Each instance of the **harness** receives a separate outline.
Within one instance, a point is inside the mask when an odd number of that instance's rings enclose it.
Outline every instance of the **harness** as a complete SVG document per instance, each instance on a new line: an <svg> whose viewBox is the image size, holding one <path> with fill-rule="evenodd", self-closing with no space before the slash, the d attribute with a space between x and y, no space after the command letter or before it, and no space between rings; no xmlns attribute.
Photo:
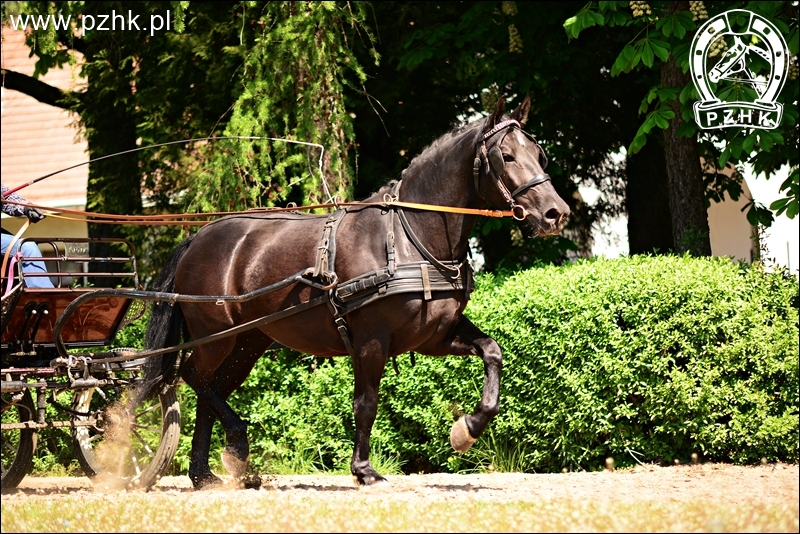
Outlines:
<svg viewBox="0 0 800 534"><path fill-rule="evenodd" d="M511 209L515 220L524 220L527 215L527 211L515 202L515 197L533 187L551 179L547 173L540 173L536 175L529 181L510 192L501 179L505 170L505 163L502 152L499 146L502 142L502 138L492 144L491 148L487 149L487 143L498 133L510 127L518 127L521 133L534 143L539 149L541 168L545 169L547 165L547 160L541 147L533 136L522 130L519 122L514 119L510 119L497 124L490 130L484 134L477 147L473 168L473 175L476 190L480 196L479 180L481 168L485 167L485 174L491 177L495 185Z"/></svg>
<svg viewBox="0 0 800 534"><path fill-rule="evenodd" d="M347 208L336 209L327 219L318 245L313 275L323 279L328 286L326 302L349 354L354 357L352 340L345 316L358 309L386 296L405 293L423 293L424 301L432 300L434 292L449 291L465 291L467 298L474 289L473 273L466 256L458 260L440 261L428 251L411 227L402 206L389 204L385 249L387 261L386 267L369 272L340 284L335 271L336 233L347 212ZM516 196L541 183L550 180L549 174L540 173L511 193L502 180L505 164L499 145L503 139L492 141L494 136L507 128L516 127L538 146L543 169L547 164L546 157L534 138L522 130L518 121L512 119L499 123L483 135L477 147L473 171L476 189L480 193L479 185L480 171L483 166L510 207L516 220L523 220L528 212L514 200ZM397 264L396 259L394 228L395 212L404 232L426 261ZM398 201L401 180L383 198L388 203ZM487 149L487 141L492 147Z"/></svg>
<svg viewBox="0 0 800 534"><path fill-rule="evenodd" d="M317 254L313 274L323 279L330 288L326 292L326 303L332 315L338 331L350 355L354 356L352 340L345 316L350 313L379 299L387 296L406 293L423 293L424 301L432 300L434 292L449 291L465 291L468 299L474 288L473 273L466 256L460 260L450 261L439 261L426 249L410 226L401 206L389 206L385 246L387 263L385 267L366 273L344 282L339 282L335 271L336 232L347 211L347 207L337 210L329 216L323 229L323 234L317 247ZM426 260L399 264L396 260L394 225L395 212L409 240L415 245ZM395 199L400 182L393 186L390 196Z"/></svg>
<svg viewBox="0 0 800 534"><path fill-rule="evenodd" d="M500 123L481 137L476 152L474 172L477 190L482 164L512 209L512 212L447 207L401 202L397 199L402 181L396 183L380 204L388 211L388 225L385 242L386 266L340 283L335 272L336 246L336 234L348 210L343 204L327 218L317 247L314 265L280 281L242 295L183 295L172 293L124 290L125 297L160 302L213 302L219 306L227 302L245 302L299 282L320 290L323 294L306 301L205 337L165 348L142 351L137 355L144 357L180 351L268 324L326 303L349 354L355 356L345 315L386 296L407 293L422 293L424 300L432 300L434 292L449 291L465 291L467 299L474 288L474 277L466 255L460 259L439 261L426 249L409 224L404 212L405 208L495 216L512 215L517 219L524 219L528 213L514 201L515 197L531 187L551 178L542 172L512 192L502 183L504 164L498 141L492 142L492 137L505 128L520 125L515 119ZM74 313L88 300L110 296L119 296L120 289L100 289L85 293L72 301L63 311L54 325L53 335L59 354L63 356L68 354L61 336L61 330ZM398 264L395 247L394 220L395 214L399 218L403 231L426 260ZM309 217L287 207L282 217L303 219ZM94 362L112 363L129 359L128 354L101 359ZM540 148L540 164L544 169L547 162ZM535 138L523 133L535 143ZM414 353L410 358L414 365ZM397 372L396 361L392 361Z"/></svg>

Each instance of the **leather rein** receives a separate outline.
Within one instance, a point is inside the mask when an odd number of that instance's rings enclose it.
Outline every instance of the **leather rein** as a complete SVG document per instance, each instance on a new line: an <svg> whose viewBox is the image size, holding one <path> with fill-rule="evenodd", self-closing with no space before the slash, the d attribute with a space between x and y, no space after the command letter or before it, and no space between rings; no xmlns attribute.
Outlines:
<svg viewBox="0 0 800 534"><path fill-rule="evenodd" d="M278 212L366 206L396 207L458 214L483 216L496 218L509 217L522 221L528 215L527 211L515 202L515 197L542 182L550 180L550 176L544 173L538 174L531 180L510 192L501 179L504 174L504 164L502 152L499 147L500 142L493 143L493 147L487 150L487 142L496 134L509 127L518 127L523 134L534 142L542 154L541 148L533 137L523 131L518 121L511 119L499 123L483 135L477 146L473 169L476 190L480 196L479 180L483 166L486 175L490 176L511 210L498 210L457 207L399 201L396 195L385 195L382 202L337 202L304 206L290 205L286 207L256 208L244 211L147 215L128 215L97 213L44 206L35 204L2 199L3 203L35 208L46 211L48 216L62 219L103 224L113 224L175 226L203 225L212 221L196 221L184 220L204 217L215 217L259 213L274 213ZM546 157L542 168L546 167Z"/></svg>

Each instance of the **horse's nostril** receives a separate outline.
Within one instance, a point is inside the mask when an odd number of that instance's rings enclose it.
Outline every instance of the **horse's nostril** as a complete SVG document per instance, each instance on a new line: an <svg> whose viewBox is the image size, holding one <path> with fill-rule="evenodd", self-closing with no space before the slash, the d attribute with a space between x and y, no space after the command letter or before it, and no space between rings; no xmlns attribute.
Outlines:
<svg viewBox="0 0 800 534"><path fill-rule="evenodd" d="M556 208L552 208L546 212L545 216L548 220L552 220L558 222L562 216L562 215Z"/></svg>

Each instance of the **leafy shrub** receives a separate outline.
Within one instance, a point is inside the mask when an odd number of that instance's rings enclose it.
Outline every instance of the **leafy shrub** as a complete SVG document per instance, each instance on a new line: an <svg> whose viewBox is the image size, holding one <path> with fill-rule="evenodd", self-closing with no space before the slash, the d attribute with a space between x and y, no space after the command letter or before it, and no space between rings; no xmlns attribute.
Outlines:
<svg viewBox="0 0 800 534"><path fill-rule="evenodd" d="M399 375L388 365L381 385L379 411L372 436L372 460L381 473L485 470L552 471L600 468L606 456L614 456L618 465L688 459L696 451L707 460L749 463L760 459L798 461L798 311L800 300L796 278L720 258L660 257L637 256L623 259L586 261L560 267L540 267L504 276L481 275L466 314L505 350L500 413L468 453L458 456L449 446L449 428L461 413L471 413L481 398L484 366L478 357L416 357L416 366L410 366L408 354L398 357ZM352 411L353 370L349 358L319 359L284 349L270 352L258 362L243 386L228 399L235 411L248 421L252 469L261 473L332 471L348 472L355 428ZM172 473L187 473L194 419L195 395L184 385L179 392L184 432ZM224 436L218 423L212 444L212 467L217 469ZM134 324L130 336L118 340L134 346L141 333Z"/></svg>
<svg viewBox="0 0 800 534"><path fill-rule="evenodd" d="M387 365L372 445L385 457L399 457L406 471L461 470L497 468L537 471L598 468L607 455L616 456L618 465L649 461L686 460L696 451L708 459L746 463L761 459L798 461L798 287L795 279L722 259L664 256L582 262L562 267L535 268L506 277L481 276L466 314L505 349L500 415L470 453L457 456L449 447L449 429L456 417L473 409L480 399L484 369L478 357L417 358L417 366L410 367L407 356L398 357L399 376ZM318 468L346 470L352 450L352 368L347 357L324 362L308 374L313 357L298 360L287 352L278 357L264 357L233 401L236 410L249 419L254 459L313 453Z"/></svg>
<svg viewBox="0 0 800 534"><path fill-rule="evenodd" d="M566 266L532 269L504 279L483 278L467 313L475 323L496 339L505 350L501 413L494 423L496 432L531 452L528 468L548 471L598 467L609 454L624 462L687 460L695 450L709 459L745 463L764 458L797 461L798 454L798 288L796 278L767 273L761 268L735 264L724 258L638 257L609 261L599 260Z"/></svg>

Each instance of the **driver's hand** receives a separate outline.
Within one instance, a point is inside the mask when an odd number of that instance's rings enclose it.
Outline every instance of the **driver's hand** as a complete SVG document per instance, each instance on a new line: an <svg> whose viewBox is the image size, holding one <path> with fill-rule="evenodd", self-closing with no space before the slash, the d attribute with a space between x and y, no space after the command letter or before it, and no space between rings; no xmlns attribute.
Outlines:
<svg viewBox="0 0 800 534"><path fill-rule="evenodd" d="M23 211L24 215L33 223L37 223L45 218L45 214L41 211L39 209L30 207L26 207Z"/></svg>

